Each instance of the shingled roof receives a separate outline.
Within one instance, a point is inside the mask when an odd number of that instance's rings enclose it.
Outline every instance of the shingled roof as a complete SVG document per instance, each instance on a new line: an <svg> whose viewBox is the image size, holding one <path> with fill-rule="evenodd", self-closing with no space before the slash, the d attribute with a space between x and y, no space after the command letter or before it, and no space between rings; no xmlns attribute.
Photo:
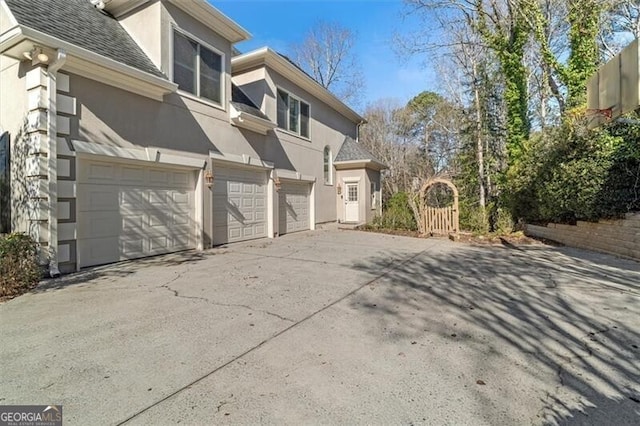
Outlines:
<svg viewBox="0 0 640 426"><path fill-rule="evenodd" d="M232 83L232 98L231 103L238 111L250 114L259 118L269 121L269 117L262 112L256 105L239 87Z"/></svg>
<svg viewBox="0 0 640 426"><path fill-rule="evenodd" d="M384 166L384 163L372 154L364 147L359 143L350 137L346 137L338 153L335 158L334 163L360 161L370 161Z"/></svg>
<svg viewBox="0 0 640 426"><path fill-rule="evenodd" d="M106 12L96 8L87 0L48 0L44 1L24 0L6 0L9 9L20 25L28 27L121 63L132 67L157 77L168 79L147 56L116 19Z"/></svg>

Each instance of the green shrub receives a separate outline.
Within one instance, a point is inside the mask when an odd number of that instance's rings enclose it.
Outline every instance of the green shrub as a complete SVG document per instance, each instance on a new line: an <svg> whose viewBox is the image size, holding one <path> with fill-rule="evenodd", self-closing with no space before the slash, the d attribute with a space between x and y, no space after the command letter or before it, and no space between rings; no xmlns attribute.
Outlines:
<svg viewBox="0 0 640 426"><path fill-rule="evenodd" d="M408 201L408 194L405 192L398 192L390 197L383 206L383 212L381 216L377 216L374 220L372 226L378 229L394 229L416 231L417 227L414 215Z"/></svg>
<svg viewBox="0 0 640 426"><path fill-rule="evenodd" d="M574 223L578 220L595 221L599 219L619 216L629 211L640 210L640 126L623 122L616 123L596 130L588 130L583 120L566 121L561 127L533 137L526 143L522 160L509 171L510 190L509 201L513 217L530 222L549 222Z"/></svg>
<svg viewBox="0 0 640 426"><path fill-rule="evenodd" d="M486 215L482 211L479 206L464 202L462 199L459 205L460 210L459 214L460 230L469 231L474 233L481 234L488 232L488 223Z"/></svg>
<svg viewBox="0 0 640 426"><path fill-rule="evenodd" d="M37 250L36 243L29 236L19 233L11 233L13 234L0 235L0 298L11 297L19 295L33 288L38 282L42 276L42 272L37 260Z"/></svg>

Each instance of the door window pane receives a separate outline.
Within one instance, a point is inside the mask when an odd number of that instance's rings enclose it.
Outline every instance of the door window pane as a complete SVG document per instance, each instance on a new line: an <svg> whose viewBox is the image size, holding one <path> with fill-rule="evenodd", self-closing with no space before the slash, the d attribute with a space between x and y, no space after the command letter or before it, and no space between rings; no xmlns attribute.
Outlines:
<svg viewBox="0 0 640 426"><path fill-rule="evenodd" d="M358 200L358 186L356 185L348 185L348 192L347 196L348 196L347 200L351 202L357 202Z"/></svg>

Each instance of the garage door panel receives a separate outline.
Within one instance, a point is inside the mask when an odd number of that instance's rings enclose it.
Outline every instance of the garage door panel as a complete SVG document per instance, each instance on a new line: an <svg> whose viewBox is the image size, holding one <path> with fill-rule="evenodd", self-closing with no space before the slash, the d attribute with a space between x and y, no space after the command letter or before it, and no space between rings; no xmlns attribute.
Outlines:
<svg viewBox="0 0 640 426"><path fill-rule="evenodd" d="M192 173L184 172L173 172L171 176L171 184L174 185L178 186L191 187L192 183L190 178Z"/></svg>
<svg viewBox="0 0 640 426"><path fill-rule="evenodd" d="M85 239L78 240L78 250L83 266L103 264L113 262L113 259L120 259L119 237L117 236L112 237Z"/></svg>
<svg viewBox="0 0 640 426"><path fill-rule="evenodd" d="M155 169L150 169L148 173L148 183L152 185L168 186L170 182L170 175L168 171Z"/></svg>
<svg viewBox="0 0 640 426"><path fill-rule="evenodd" d="M95 189L96 190L89 192L86 197L78 198L78 212L104 211L117 211L120 201L117 187L105 186L100 186ZM83 190L83 185L79 185L79 192Z"/></svg>
<svg viewBox="0 0 640 426"><path fill-rule="evenodd" d="M79 215L78 220L78 226L82 231L81 238L86 235L98 238L117 236L121 231L121 225L122 221L120 217L112 214L108 211L104 211L102 212L95 212L88 214Z"/></svg>
<svg viewBox="0 0 640 426"><path fill-rule="evenodd" d="M140 182L144 182L145 176L145 169L141 167L129 166L122 166L120 174L121 178L121 182L125 184L139 184Z"/></svg>
<svg viewBox="0 0 640 426"><path fill-rule="evenodd" d="M140 232L145 227L146 219L147 214L141 212L137 214L129 214L122 217L122 230L126 232Z"/></svg>
<svg viewBox="0 0 640 426"><path fill-rule="evenodd" d="M214 187L213 207L214 227L214 243L219 244L256 238L266 237L267 226L266 221L266 193L267 175L266 171L246 169L224 168L215 169L216 181Z"/></svg>
<svg viewBox="0 0 640 426"><path fill-rule="evenodd" d="M181 250L195 248L195 172L186 170L166 169L155 166L151 167L125 163L82 160L79 167L78 198L78 238L81 266L89 266ZM107 176L113 177L107 182Z"/></svg>
<svg viewBox="0 0 640 426"><path fill-rule="evenodd" d="M94 162L81 169L81 171L78 177L81 181L91 183L105 183L112 184L117 178L116 174L117 170L115 165L107 163L98 162Z"/></svg>
<svg viewBox="0 0 640 426"><path fill-rule="evenodd" d="M310 185L306 183L290 182L284 182L279 193L279 233L282 234L301 231L310 229Z"/></svg>
<svg viewBox="0 0 640 426"><path fill-rule="evenodd" d="M116 188L115 192L119 192L120 203L121 207L127 208L138 209L142 209L147 204L148 198L148 194L143 190L136 188Z"/></svg>

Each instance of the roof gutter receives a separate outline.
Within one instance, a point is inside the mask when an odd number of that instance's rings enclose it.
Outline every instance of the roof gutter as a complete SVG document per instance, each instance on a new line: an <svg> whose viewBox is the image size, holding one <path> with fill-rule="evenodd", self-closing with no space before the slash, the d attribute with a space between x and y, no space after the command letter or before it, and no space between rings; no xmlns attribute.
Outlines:
<svg viewBox="0 0 640 426"><path fill-rule="evenodd" d="M43 46L55 46L66 51L71 63L67 63L67 69L82 67L80 72L77 68L74 72L84 75L88 75L88 66L94 66L103 67L113 72L125 75L137 83L129 83L141 90L145 89L144 95L158 99L166 94L177 91L177 84L168 80L137 69L70 43L34 29L20 25L16 25L0 35L0 54L26 39L32 40ZM121 81L117 86L127 90ZM102 82L106 82L107 76L103 75ZM155 95L147 92L153 88ZM117 84L114 80L112 85Z"/></svg>
<svg viewBox="0 0 640 426"><path fill-rule="evenodd" d="M332 93L303 71L269 47L263 47L256 50L232 58L232 76L236 73L241 73L246 70L254 67L263 66L270 68L331 107L342 115L350 120L355 124L365 119L339 99Z"/></svg>
<svg viewBox="0 0 640 426"><path fill-rule="evenodd" d="M58 264L58 248L57 185L57 107L56 99L57 95L57 71L65 64L67 57L65 49L58 49L55 60L48 66L47 73L47 94L48 98L47 119L47 131L48 153L47 159L48 165L47 178L48 176L48 230L49 238L48 242L49 262L49 273L51 277L56 277L60 275Z"/></svg>

